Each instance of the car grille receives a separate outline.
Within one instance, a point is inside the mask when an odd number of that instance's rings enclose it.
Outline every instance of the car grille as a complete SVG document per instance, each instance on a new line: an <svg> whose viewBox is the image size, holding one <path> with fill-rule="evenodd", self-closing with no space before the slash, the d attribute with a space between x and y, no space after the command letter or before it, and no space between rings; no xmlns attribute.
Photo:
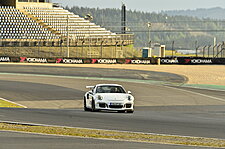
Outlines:
<svg viewBox="0 0 225 149"><path fill-rule="evenodd" d="M103 103L99 103L99 107L104 108L108 107L107 106L107 104Z"/></svg>
<svg viewBox="0 0 225 149"><path fill-rule="evenodd" d="M124 106L122 105L109 105L110 108L122 108Z"/></svg>

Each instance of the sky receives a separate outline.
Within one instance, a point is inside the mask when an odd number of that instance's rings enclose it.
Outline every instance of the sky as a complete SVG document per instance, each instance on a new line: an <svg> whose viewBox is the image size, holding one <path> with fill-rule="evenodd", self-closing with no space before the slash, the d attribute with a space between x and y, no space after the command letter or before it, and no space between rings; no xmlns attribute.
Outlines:
<svg viewBox="0 0 225 149"><path fill-rule="evenodd" d="M185 10L189 9L193 10L199 8L205 8L220 7L225 8L225 0L51 0L55 3L60 3L64 6L70 6L68 7L74 6L78 6L95 8L99 7L100 8L121 8L122 1L124 3L125 3L128 9L141 11L150 12L157 12L169 10Z"/></svg>

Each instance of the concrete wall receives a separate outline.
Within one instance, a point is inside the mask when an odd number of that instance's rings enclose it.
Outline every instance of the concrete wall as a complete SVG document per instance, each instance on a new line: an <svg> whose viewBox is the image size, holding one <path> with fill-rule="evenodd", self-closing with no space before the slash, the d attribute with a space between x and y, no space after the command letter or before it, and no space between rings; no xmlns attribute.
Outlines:
<svg viewBox="0 0 225 149"><path fill-rule="evenodd" d="M161 57L165 57L165 49L166 49L165 45L155 44L152 51L152 56Z"/></svg>

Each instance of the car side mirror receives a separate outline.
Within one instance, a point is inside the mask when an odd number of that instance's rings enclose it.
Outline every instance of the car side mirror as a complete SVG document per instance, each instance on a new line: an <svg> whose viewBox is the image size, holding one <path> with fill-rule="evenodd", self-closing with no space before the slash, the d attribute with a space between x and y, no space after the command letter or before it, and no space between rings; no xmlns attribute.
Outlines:
<svg viewBox="0 0 225 149"><path fill-rule="evenodd" d="M128 94L132 94L131 91L128 91Z"/></svg>

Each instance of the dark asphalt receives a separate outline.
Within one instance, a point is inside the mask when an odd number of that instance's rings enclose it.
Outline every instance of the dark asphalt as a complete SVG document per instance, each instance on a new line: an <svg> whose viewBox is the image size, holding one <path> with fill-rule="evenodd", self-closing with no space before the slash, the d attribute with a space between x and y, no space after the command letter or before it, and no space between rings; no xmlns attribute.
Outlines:
<svg viewBox="0 0 225 149"><path fill-rule="evenodd" d="M209 148L197 147L178 146L176 145L166 145L156 144L144 143L128 142L116 141L104 140L96 139L80 138L49 136L31 134L27 134L10 132L6 132L0 131L0 148L3 149L83 149L81 148L90 149L122 149L120 148L127 149L179 149L207 149Z"/></svg>
<svg viewBox="0 0 225 149"><path fill-rule="evenodd" d="M184 87L174 86L172 87L184 90L198 93L211 96L223 99L225 100L225 91L213 90L204 89L192 88Z"/></svg>
<svg viewBox="0 0 225 149"><path fill-rule="evenodd" d="M225 139L225 102L199 95L198 93L223 99L225 99L225 92L183 88L183 91L160 86L130 83L122 83L125 87L130 89L135 95L138 105L134 114L125 114L110 112L85 112L81 109L66 109L62 110L40 109L18 109L0 108L0 120L57 125L62 125L66 126L92 128L133 131L188 136L205 137L220 138ZM96 83L101 81L81 80L62 80L52 77L48 83L47 80L42 81L43 78L36 77L35 82L26 82L26 79L18 81L0 80L0 96L17 102L27 100L31 101L36 100L74 100L79 99L83 96L84 90L84 86ZM0 72L40 74L46 74L76 76L106 77L119 78L129 73L126 78L145 79L154 79L158 81L171 81L174 79L181 83L186 80L182 77L161 73L157 74L153 77L154 72L145 72L145 75L141 75L145 71L119 70L106 70L90 68L89 70L80 68L64 68L41 66L28 66L0 65ZM115 145L119 145L130 145L139 148L146 148L145 144L121 142ZM114 143L109 141L93 140L97 145L101 144L99 148L104 147L108 144L109 146ZM57 138L47 137L46 145L51 145L55 140L57 143ZM1 141L10 134L0 132L0 145L2 145ZM151 147L160 148L174 148L174 146L160 145ZM165 106L158 106L152 107L147 104L150 103L160 103ZM168 106L168 103L174 105L183 103L187 103L187 106ZM27 136L19 134L17 143ZM80 143L78 138L78 146L84 146L89 144ZM38 140L34 145L38 148L39 145ZM62 141L62 144L66 143L68 138L65 138L65 142ZM83 142L88 142L90 139L84 139ZM195 104L189 107L188 103ZM186 92L185 90L194 92L195 93ZM8 140L13 142L14 138ZM35 137L30 139L35 141ZM14 148L9 145L8 148ZM64 86L59 84L65 83ZM167 76L166 80L163 76Z"/></svg>
<svg viewBox="0 0 225 149"><path fill-rule="evenodd" d="M20 65L11 65L3 64L5 65L0 65L0 68L1 72L10 73L16 73L37 74L57 75L66 76L75 76L88 77L109 78L118 78L133 79L146 80L163 81L177 83L183 83L187 81L186 77L175 74L169 73L165 73L149 71L132 70L118 69L113 69L95 68L91 68L71 67L64 67L56 66L58 67L52 66L40 66Z"/></svg>
<svg viewBox="0 0 225 149"><path fill-rule="evenodd" d="M35 109L8 109L0 108L0 119L7 121L14 121L32 123L46 124L77 127L93 128L104 129L117 130L155 133L188 136L204 137L219 138L225 139L225 106L172 106L170 107L140 107L136 110L134 114L123 114L111 112L98 112L94 113L90 112L85 112L82 110L57 110Z"/></svg>
<svg viewBox="0 0 225 149"><path fill-rule="evenodd" d="M41 100L71 100L82 99L85 92L81 90L77 89L68 88L60 86L45 84L38 83L22 82L16 81L18 82L12 81L8 81L0 80L0 97L3 97L7 99L11 99L14 101L22 101L26 100L30 101Z"/></svg>
<svg viewBox="0 0 225 149"><path fill-rule="evenodd" d="M43 80L43 77L39 77L33 76L31 79L27 80L27 77L20 77L23 78L18 81L14 81L20 76L12 76L7 80L2 80L0 77L0 97L11 100L15 102L26 101L47 101L51 102L53 100L68 100L82 100L85 92L88 91L84 86L90 85L94 85L100 83L118 83L124 86L128 90L132 91L132 93L135 97L135 102L136 106L160 106L183 105L225 105L225 92L221 91L212 91L208 90L192 89L188 88L183 91L172 88L168 88L163 86L158 86L149 84L131 83L132 82L105 81L97 80L99 81L91 80L73 79L49 78ZM224 99L224 102L207 97L187 92L185 90L219 98ZM45 108L43 104L43 108ZM30 81L32 82L25 82Z"/></svg>

